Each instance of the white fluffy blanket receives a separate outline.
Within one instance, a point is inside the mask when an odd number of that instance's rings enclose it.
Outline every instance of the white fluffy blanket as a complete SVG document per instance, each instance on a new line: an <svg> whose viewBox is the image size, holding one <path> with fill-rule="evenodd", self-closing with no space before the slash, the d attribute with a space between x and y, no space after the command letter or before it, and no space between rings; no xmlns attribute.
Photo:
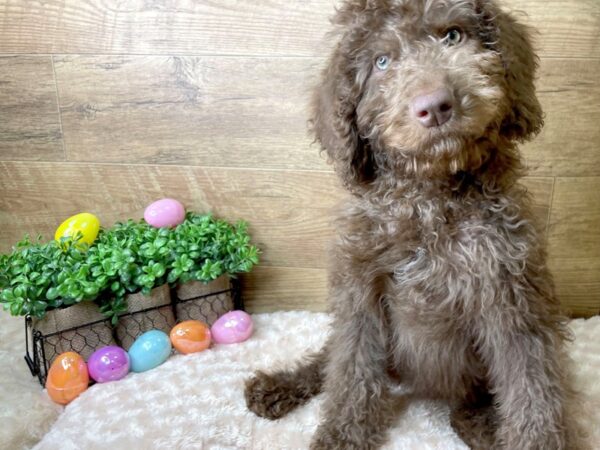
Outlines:
<svg viewBox="0 0 600 450"><path fill-rule="evenodd" d="M322 345L327 332L329 320L327 314L304 312L283 312L254 316L256 332L250 340L241 344L214 347L199 354L173 356L160 367L141 374L130 374L122 381L94 385L64 409L51 404L35 381L24 376L21 339L18 344L0 353L0 448L18 448L31 446L56 418L56 422L35 448L40 450L101 449L263 449L306 449L318 422L318 409L323 398L319 397L279 421L262 420L246 410L243 397L243 381L257 369L266 369L291 362L308 350L316 350ZM398 419L385 449L466 449L449 425L447 408L443 403L431 401L413 401ZM590 412L582 418L598 449L600 442L600 316L585 320L575 320L570 324L577 338L570 350L576 365L576 379L579 389L585 393ZM11 372L7 365L18 364ZM10 336L1 331L3 340ZM17 338L16 331L10 337Z"/></svg>

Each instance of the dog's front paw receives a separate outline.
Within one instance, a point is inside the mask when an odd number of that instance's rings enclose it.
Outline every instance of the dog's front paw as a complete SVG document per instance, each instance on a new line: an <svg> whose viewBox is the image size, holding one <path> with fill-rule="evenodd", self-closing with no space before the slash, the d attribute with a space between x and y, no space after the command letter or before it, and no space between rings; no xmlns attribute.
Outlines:
<svg viewBox="0 0 600 450"><path fill-rule="evenodd" d="M373 450L377 448L377 442L368 439L364 439L360 432L356 433L349 433L330 425L322 424L317 430L310 445L310 450ZM359 431L357 428L355 431Z"/></svg>
<svg viewBox="0 0 600 450"><path fill-rule="evenodd" d="M306 399L298 397L296 388L287 377L281 376L277 374L269 375L263 372L257 372L254 377L246 381L245 390L245 396L247 407L252 411L259 416L273 420L277 419L283 416L300 404L305 402Z"/></svg>
<svg viewBox="0 0 600 450"><path fill-rule="evenodd" d="M320 426L314 436L311 442L310 446L310 450L335 450L345 448L351 448L346 446L342 440L340 435L335 430L329 429L323 426Z"/></svg>

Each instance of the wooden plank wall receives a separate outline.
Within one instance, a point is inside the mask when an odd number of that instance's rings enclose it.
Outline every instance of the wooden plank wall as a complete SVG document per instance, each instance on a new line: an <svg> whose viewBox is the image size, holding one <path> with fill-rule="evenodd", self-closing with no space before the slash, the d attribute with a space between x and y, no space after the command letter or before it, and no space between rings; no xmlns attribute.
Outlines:
<svg viewBox="0 0 600 450"><path fill-rule="evenodd" d="M343 195L333 174L306 133L307 98L330 46L324 37L335 0L243 0L157 2L89 0L0 0L0 251L6 251L26 232L49 236L65 217L81 211L94 212L107 225L122 218L140 217L145 204L166 195L181 199L190 209L211 211L228 219L244 218L251 223L251 232L263 252L261 266L244 279L247 302L252 311L304 308L322 310L326 295L325 246L332 233L330 220L333 208ZM532 175L525 181L536 196L538 216L546 226L551 262L561 300L575 315L590 315L600 311L600 2L596 0L511 0L507 5L527 12L523 19L538 28L541 60L539 95L547 113L545 131L523 150Z"/></svg>

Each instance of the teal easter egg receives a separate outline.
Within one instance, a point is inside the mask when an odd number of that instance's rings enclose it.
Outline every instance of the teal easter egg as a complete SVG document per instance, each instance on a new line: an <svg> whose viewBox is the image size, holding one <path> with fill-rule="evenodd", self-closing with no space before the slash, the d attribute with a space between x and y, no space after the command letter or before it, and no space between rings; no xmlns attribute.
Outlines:
<svg viewBox="0 0 600 450"><path fill-rule="evenodd" d="M130 360L130 369L134 372L143 372L156 367L163 363L169 356L171 352L171 345L170 340L167 334L158 330L151 330L144 333L137 338L129 349L128 353Z"/></svg>

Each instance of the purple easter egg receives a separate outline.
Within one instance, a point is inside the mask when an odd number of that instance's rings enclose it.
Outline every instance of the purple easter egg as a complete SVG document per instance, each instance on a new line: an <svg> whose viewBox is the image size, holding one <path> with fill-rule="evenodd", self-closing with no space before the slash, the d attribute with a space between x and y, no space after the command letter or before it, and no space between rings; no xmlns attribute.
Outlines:
<svg viewBox="0 0 600 450"><path fill-rule="evenodd" d="M89 375L97 382L101 383L118 380L126 376L129 371L130 366L129 357L125 350L117 346L107 346L95 351L88 359L88 367Z"/></svg>
<svg viewBox="0 0 600 450"><path fill-rule="evenodd" d="M150 204L144 211L144 220L150 225L157 228L166 227L173 227L183 222L185 218L185 209L179 201L168 198L164 198Z"/></svg>
<svg viewBox="0 0 600 450"><path fill-rule="evenodd" d="M221 344L229 344L242 342L248 339L251 335L253 331L253 323L250 315L243 311L239 310L235 310L227 313L220 317L211 327L211 334L214 342Z"/></svg>

